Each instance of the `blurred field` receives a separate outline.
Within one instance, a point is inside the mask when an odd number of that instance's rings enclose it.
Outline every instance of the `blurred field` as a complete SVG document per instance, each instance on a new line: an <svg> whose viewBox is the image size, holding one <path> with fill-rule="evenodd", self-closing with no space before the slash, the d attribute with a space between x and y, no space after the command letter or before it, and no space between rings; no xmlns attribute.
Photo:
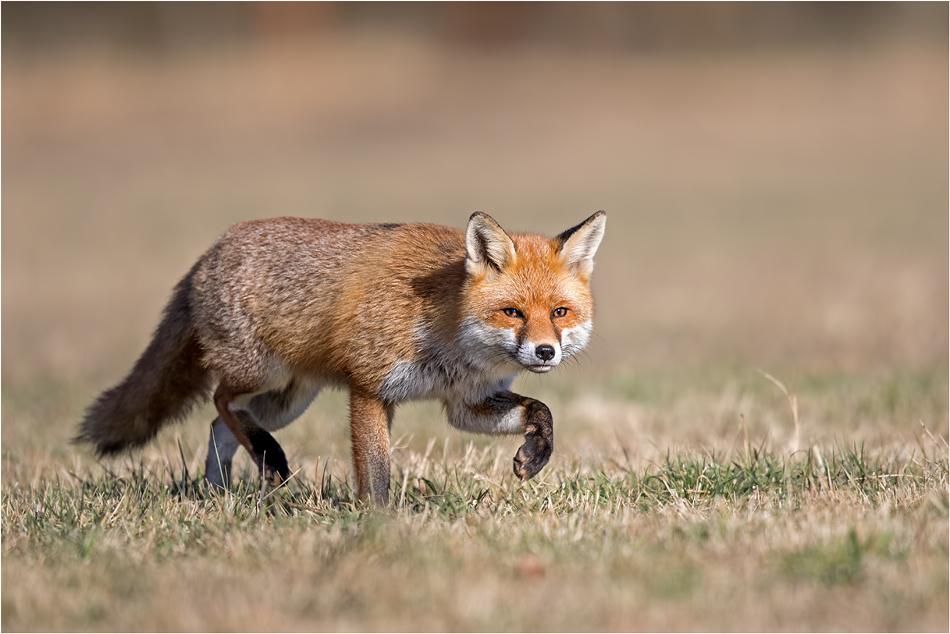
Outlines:
<svg viewBox="0 0 950 634"><path fill-rule="evenodd" d="M597 263L598 339L591 348L592 362L635 369L693 364L727 357L757 364L831 368L916 367L947 363L947 64L941 49L904 47L850 51L772 52L754 56L600 56L528 51L489 56L376 37L244 52L221 52L160 61L92 54L22 64L4 57L3 278L4 381L23 381L39 376L117 376L140 347L171 287L215 237L237 220L291 214L353 220L434 221L462 227L472 210L486 210L510 229L556 233L601 207L610 213L610 230Z"/></svg>
<svg viewBox="0 0 950 634"><path fill-rule="evenodd" d="M358 32L240 47L214 46L149 57L93 47L50 57L3 54L2 272L3 629L678 629L939 630L947 623L948 251L948 69L946 41L887 39L858 46L703 52L584 51L528 46L486 52L381 32ZM86 449L67 445L83 410L99 391L118 381L142 350L174 283L232 222L283 214L353 221L430 221L462 227L473 210L487 211L507 229L557 233L599 209L610 215L593 280L598 311L588 356L550 377L522 379L518 389L547 401L557 419L557 454L536 485L519 489L507 471L519 440L470 438L448 429L432 404L406 406L396 416L395 487L425 456L447 472L459 466L469 494L499 482L493 505L445 513L446 490L428 491L430 506L402 505L388 520L350 510L345 492L349 455L343 395L324 395L300 421L279 436L301 481L289 499L302 503L313 490L314 467L328 468L341 497L257 517L253 492L224 502L192 493L179 498L171 478L198 474L211 410L203 410L135 457L99 466ZM864 447L863 464L877 489L826 466L809 466L822 484L763 484L763 499L751 489L690 499L687 491L639 503L637 483L672 458L715 456L726 465L757 447L785 465ZM787 399L756 367L783 379L797 395L801 427L796 431ZM565 481L607 501L557 496ZM231 603L221 588L233 576L248 584ZM825 572L839 557L845 577Z"/></svg>

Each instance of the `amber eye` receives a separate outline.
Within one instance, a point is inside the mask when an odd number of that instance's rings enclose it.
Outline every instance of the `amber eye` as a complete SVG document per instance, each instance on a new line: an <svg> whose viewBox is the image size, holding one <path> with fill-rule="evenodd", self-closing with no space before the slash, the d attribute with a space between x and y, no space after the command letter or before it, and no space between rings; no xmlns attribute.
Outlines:
<svg viewBox="0 0 950 634"><path fill-rule="evenodd" d="M557 318L561 318L566 316L568 312L568 309L564 307L557 307L552 313L552 317Z"/></svg>
<svg viewBox="0 0 950 634"><path fill-rule="evenodd" d="M509 307L502 309L503 314L511 318L523 318L523 314L518 310L514 308Z"/></svg>

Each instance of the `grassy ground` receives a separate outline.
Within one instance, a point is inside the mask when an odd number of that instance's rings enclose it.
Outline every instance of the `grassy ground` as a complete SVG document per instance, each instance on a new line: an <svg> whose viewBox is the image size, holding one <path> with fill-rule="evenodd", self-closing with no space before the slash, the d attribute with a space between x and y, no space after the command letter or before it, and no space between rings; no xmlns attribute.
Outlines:
<svg viewBox="0 0 950 634"><path fill-rule="evenodd" d="M850 446L813 451L795 460L760 451L726 456L678 454L642 472L613 464L558 464L536 483L520 487L507 472L508 452L472 450L460 460L434 461L414 452L393 479L399 502L390 513L358 511L340 474L321 474L319 484L299 482L262 498L252 479L230 495L213 495L160 470L82 477L64 471L55 478L10 490L4 495L4 629L183 629L632 630L695 629L940 630L947 621L947 469L944 449L921 450L913 457L869 454Z"/></svg>
<svg viewBox="0 0 950 634"><path fill-rule="evenodd" d="M941 630L948 619L948 456L946 443L910 416L947 417L947 374L879 378L815 378L797 394L801 415L797 452L793 413L784 395L762 376L741 387L682 385L689 407L680 411L664 396L629 379L580 402L565 382L539 391L558 416L558 451L539 478L523 486L509 470L517 439L491 441L442 429L435 408L413 407L399 413L393 461L393 509L367 512L355 504L347 452L341 395L327 397L281 438L298 473L284 489L261 491L246 459L235 491L226 496L203 490L200 479L205 427L193 424L164 432L160 441L135 457L98 466L45 435L68 435L72 423L56 409L81 405L63 390L45 408L4 398L4 421L30 419L45 431L5 444L3 459L3 626L5 630L397 629L402 630ZM907 422L876 433L847 432L860 420L873 429L889 420ZM662 377L654 389L676 389L677 380Z"/></svg>
<svg viewBox="0 0 950 634"><path fill-rule="evenodd" d="M438 49L415 42L354 38L309 47L197 52L190 58L136 59L96 52L31 60L3 55L2 629L7 630L668 630L946 630L948 618L948 425L947 48L896 42L862 49L677 56L584 55L528 50L497 56ZM610 217L593 280L598 312L589 354L549 377L524 377L515 387L548 403L557 420L555 457L537 479L523 486L509 471L519 440L470 437L449 429L432 403L401 406L394 427L393 509L372 512L353 505L344 395L323 394L303 418L278 436L297 475L284 489L262 492L243 455L239 485L230 496L203 491L199 480L211 411L205 408L135 455L101 463L68 442L86 405L130 368L175 281L228 224L245 218L292 214L352 220L431 221L460 226L472 211L483 208L508 228L557 233L601 207Z"/></svg>

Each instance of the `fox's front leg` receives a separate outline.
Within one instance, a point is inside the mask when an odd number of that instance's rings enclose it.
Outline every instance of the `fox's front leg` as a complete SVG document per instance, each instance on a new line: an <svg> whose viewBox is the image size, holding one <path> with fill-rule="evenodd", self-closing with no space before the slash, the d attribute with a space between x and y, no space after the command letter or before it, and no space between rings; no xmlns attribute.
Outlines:
<svg viewBox="0 0 950 634"><path fill-rule="evenodd" d="M446 402L446 409L449 422L456 428L470 432L492 434L524 434L525 442L519 449L513 460L514 473L524 481L533 477L547 464L554 447L553 418L548 407L540 401L505 390L497 392L483 401L473 405L460 402Z"/></svg>
<svg viewBox="0 0 950 634"><path fill-rule="evenodd" d="M350 401L351 417L351 433L354 469L356 474L358 497L363 502L371 501L381 507L389 504L390 465L389 459L390 441L390 432L393 410L393 406L373 396L364 395L359 389L351 389Z"/></svg>

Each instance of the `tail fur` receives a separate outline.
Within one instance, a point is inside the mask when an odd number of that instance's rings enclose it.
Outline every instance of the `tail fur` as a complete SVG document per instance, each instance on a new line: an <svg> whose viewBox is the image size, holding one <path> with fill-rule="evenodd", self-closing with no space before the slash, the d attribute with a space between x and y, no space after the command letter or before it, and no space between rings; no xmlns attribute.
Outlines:
<svg viewBox="0 0 950 634"><path fill-rule="evenodd" d="M100 455L114 454L124 449L140 446L151 440L166 423L184 418L195 404L207 397L210 387L209 373L201 364L202 351L196 336L190 299L191 280L194 274L193 269L176 287L151 342L134 366L131 372L120 384L102 393L88 410L80 426L80 432L75 441L92 443Z"/></svg>

